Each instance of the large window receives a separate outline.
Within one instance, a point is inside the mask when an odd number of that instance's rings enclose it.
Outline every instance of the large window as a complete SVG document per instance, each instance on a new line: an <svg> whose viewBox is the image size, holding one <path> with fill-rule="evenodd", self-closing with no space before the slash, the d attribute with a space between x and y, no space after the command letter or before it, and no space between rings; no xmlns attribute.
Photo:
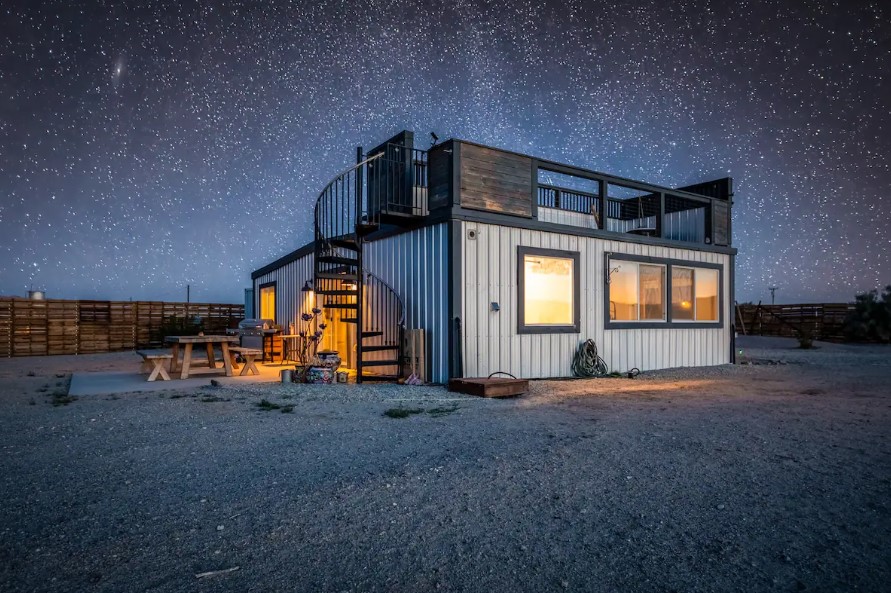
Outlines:
<svg viewBox="0 0 891 593"><path fill-rule="evenodd" d="M525 247L518 247L519 312L518 333L579 333L579 253L571 252Z"/></svg>
<svg viewBox="0 0 891 593"><path fill-rule="evenodd" d="M667 259L629 255L609 254L606 259L607 279L606 299L607 313L607 327L615 329L636 327L718 326L722 323L720 304L721 268L714 264L703 264Z"/></svg>
<svg viewBox="0 0 891 593"><path fill-rule="evenodd" d="M611 268L609 318L614 321L665 321L665 289L666 266L626 261L614 261Z"/></svg>
<svg viewBox="0 0 891 593"><path fill-rule="evenodd" d="M276 286L275 281L271 283L264 284L259 287L259 295L260 305L259 310L260 314L259 319L270 319L275 321L276 317L275 315L276 307L275 309Z"/></svg>

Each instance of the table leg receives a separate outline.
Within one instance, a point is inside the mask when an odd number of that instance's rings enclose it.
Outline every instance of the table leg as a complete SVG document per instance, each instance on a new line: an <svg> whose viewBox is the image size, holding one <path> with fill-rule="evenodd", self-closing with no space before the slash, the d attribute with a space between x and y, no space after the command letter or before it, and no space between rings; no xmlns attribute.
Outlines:
<svg viewBox="0 0 891 593"><path fill-rule="evenodd" d="M180 378L183 379L187 379L189 375L190 366L192 353L192 343L186 343L185 346L182 367Z"/></svg>
<svg viewBox="0 0 891 593"><path fill-rule="evenodd" d="M206 343L207 356L208 364L211 369L216 369L216 364L214 352L214 348L212 343Z"/></svg>
<svg viewBox="0 0 891 593"><path fill-rule="evenodd" d="M179 368L179 355L180 345L177 341L172 344L172 358L170 362L170 372L175 373Z"/></svg>
<svg viewBox="0 0 891 593"><path fill-rule="evenodd" d="M225 371L226 376L233 376L232 362L232 358L230 355L229 346L228 342L221 342L221 347L223 360Z"/></svg>

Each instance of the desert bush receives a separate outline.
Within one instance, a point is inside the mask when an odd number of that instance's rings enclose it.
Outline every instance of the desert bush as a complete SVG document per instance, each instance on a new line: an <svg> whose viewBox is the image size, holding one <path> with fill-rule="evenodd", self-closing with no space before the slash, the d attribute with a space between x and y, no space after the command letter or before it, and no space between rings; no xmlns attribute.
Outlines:
<svg viewBox="0 0 891 593"><path fill-rule="evenodd" d="M854 310L850 312L845 322L844 331L846 338L853 341L870 341L887 342L891 341L891 285L887 285L881 292L874 290L855 296Z"/></svg>

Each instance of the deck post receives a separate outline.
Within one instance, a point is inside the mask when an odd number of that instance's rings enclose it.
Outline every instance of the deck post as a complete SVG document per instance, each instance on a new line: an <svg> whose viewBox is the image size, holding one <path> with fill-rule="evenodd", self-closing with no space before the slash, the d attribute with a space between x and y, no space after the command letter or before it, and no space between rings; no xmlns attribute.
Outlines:
<svg viewBox="0 0 891 593"><path fill-rule="evenodd" d="M660 238L664 238L664 224L666 205L666 199L665 192L659 192L659 209L656 218L656 236Z"/></svg>

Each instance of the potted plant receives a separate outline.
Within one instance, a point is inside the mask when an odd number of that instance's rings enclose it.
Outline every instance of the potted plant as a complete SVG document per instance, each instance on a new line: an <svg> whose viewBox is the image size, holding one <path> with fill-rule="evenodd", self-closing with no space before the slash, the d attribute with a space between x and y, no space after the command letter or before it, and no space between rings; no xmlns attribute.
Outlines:
<svg viewBox="0 0 891 593"><path fill-rule="evenodd" d="M315 362L317 353L324 331L327 326L324 322L320 323L319 318L322 311L318 308L313 308L310 313L302 313L298 319L297 357L298 363L295 367L296 382L304 382L308 372Z"/></svg>

